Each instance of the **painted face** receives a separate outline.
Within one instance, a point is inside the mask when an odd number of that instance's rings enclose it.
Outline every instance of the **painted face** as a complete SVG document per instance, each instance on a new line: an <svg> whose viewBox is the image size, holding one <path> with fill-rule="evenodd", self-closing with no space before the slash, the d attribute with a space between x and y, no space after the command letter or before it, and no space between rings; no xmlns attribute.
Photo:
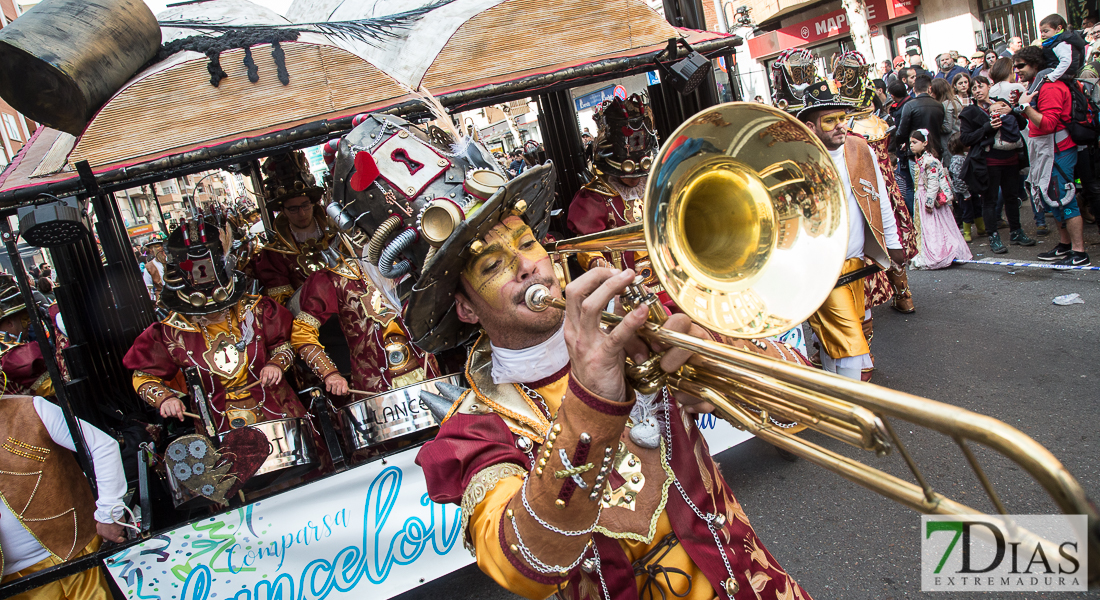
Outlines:
<svg viewBox="0 0 1100 600"><path fill-rule="evenodd" d="M529 227L518 217L512 216L505 219L481 239L485 246L481 253L469 260L462 272L464 290L477 316L477 321L488 333L494 344L505 347L525 347L524 340L555 330L560 326L563 312L555 310L534 313L527 308L524 299L527 289L535 284L545 285L554 297L561 297L561 290L554 272L552 261Z"/></svg>
<svg viewBox="0 0 1100 600"><path fill-rule="evenodd" d="M471 289L491 306L500 309L516 303L515 293L504 293L522 274L524 270L535 271L541 262L550 263L549 256L535 238L531 229L515 216L506 218L483 238L485 249L468 263L463 271L463 276ZM521 292L517 302L523 303ZM530 284L522 286L523 293Z"/></svg>

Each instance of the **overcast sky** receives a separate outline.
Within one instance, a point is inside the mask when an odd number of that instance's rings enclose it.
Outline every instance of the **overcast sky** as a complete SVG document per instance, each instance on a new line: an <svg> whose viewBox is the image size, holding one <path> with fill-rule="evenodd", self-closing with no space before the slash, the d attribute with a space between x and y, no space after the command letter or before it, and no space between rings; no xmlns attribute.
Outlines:
<svg viewBox="0 0 1100 600"><path fill-rule="evenodd" d="M292 0L251 0L253 3L270 8L276 12L284 15L292 2ZM154 14L158 13L165 10L167 4L175 3L180 0L145 0L146 4L151 8Z"/></svg>

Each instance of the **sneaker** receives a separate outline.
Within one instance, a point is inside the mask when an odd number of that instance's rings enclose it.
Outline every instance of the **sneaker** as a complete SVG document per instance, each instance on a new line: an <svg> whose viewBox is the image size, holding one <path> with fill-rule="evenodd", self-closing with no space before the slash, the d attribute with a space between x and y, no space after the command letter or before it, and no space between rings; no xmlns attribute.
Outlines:
<svg viewBox="0 0 1100 600"><path fill-rule="evenodd" d="M1090 264L1090 259L1087 253L1083 252L1070 251L1061 259L1052 263L1052 264L1060 266L1085 266Z"/></svg>
<svg viewBox="0 0 1100 600"><path fill-rule="evenodd" d="M999 233L994 232L989 235L989 243L990 251L995 254L1002 254L1007 252L1007 250L1000 238Z"/></svg>
<svg viewBox="0 0 1100 600"><path fill-rule="evenodd" d="M1023 229L1018 229L1010 233L1010 243L1014 245L1028 246L1032 246L1036 245L1036 241L1027 236Z"/></svg>
<svg viewBox="0 0 1100 600"><path fill-rule="evenodd" d="M1036 227L1036 235L1040 236L1044 236L1049 235L1050 231L1047 225L1041 224Z"/></svg>
<svg viewBox="0 0 1100 600"><path fill-rule="evenodd" d="M1071 246L1068 244L1059 243L1054 248L1049 251L1038 254L1037 259L1045 261L1055 261L1063 258L1069 255L1071 251Z"/></svg>

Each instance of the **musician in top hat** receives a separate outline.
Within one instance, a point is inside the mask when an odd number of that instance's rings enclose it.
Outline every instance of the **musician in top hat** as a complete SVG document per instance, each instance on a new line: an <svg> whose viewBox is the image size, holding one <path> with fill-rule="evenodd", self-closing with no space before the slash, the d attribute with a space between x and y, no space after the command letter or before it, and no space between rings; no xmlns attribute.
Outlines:
<svg viewBox="0 0 1100 600"><path fill-rule="evenodd" d="M269 240L254 263L255 275L265 289L264 293L282 304L286 303L312 273L322 270L327 263L325 253L341 243L337 230L325 214L323 206L319 202L324 194L324 189L309 171L308 161L301 150L270 157L263 164L266 207L279 213L272 225L273 231L268 232Z"/></svg>
<svg viewBox="0 0 1100 600"><path fill-rule="evenodd" d="M855 110L849 134L862 136L868 143L874 153L885 182L898 230L907 258L912 259L918 252L912 219L905 205L890 165L887 144L890 128L881 118L868 110L873 108L876 99L869 76L870 66L859 51L849 51L842 54L834 64L833 78L836 83L840 97L853 105ZM894 309L903 313L914 313L915 309L905 270L900 268L892 268L871 276L865 286L868 308L881 305L889 301ZM866 327L870 332L871 324L869 318Z"/></svg>
<svg viewBox="0 0 1100 600"><path fill-rule="evenodd" d="M864 288L866 276L880 269L890 269L892 262L903 266L907 259L901 243L885 180L875 155L864 138L849 134L847 124L852 105L841 98L834 82L827 79L811 85L806 90L805 105L797 114L798 120L803 122L825 146L838 169L843 189L847 191L849 214L849 238L848 249L840 280L825 302L808 320L822 345L821 357L824 369L854 379L861 379L865 369L873 369L873 361L862 325L867 311Z"/></svg>
<svg viewBox="0 0 1100 600"><path fill-rule="evenodd" d="M167 384L181 369L196 366L207 396L212 422L218 433L264 421L305 416L306 410L282 375L295 358L291 342L293 318L287 309L270 298L245 294L246 276L225 266L229 233L204 220L190 220L172 232L166 243L168 262L160 304L172 313L160 322L154 323L141 333L123 359L124 367L133 370L133 386L141 398L158 409L162 417L183 419L185 410L201 415L201 407L188 407Z"/></svg>
<svg viewBox="0 0 1100 600"><path fill-rule="evenodd" d="M617 98L604 103L594 116L597 126L597 136L593 144L593 152L589 167L590 181L576 193L568 209L568 226L574 233L582 235L594 233L640 221L649 168L658 145L651 108L640 95L635 94L624 100ZM631 268L642 274L650 288L659 288L659 284L653 276L647 253L627 251L618 256L608 253L583 253L577 256L582 268L603 267Z"/></svg>
<svg viewBox="0 0 1100 600"><path fill-rule="evenodd" d="M5 274L0 277L0 365L4 378L4 393L9 394L44 396L54 396L54 388L38 343L31 338L31 323L32 313L27 307L13 276Z"/></svg>
<svg viewBox="0 0 1100 600"><path fill-rule="evenodd" d="M546 597L564 588L568 597L637 598L643 596L706 598L808 597L766 550L712 460L691 413L704 408L693 398L674 398L666 389L644 396L629 389L624 376L624 356L641 359L647 348L634 333L645 320L645 310L635 310L610 333L600 329L599 312L636 277L632 269L593 268L567 286L568 311L532 312L524 298L539 283L555 298L563 295L549 257L539 241L546 234L555 182L550 164L530 168L485 200L461 193L468 173L494 168L492 155L478 143L465 141L457 149L428 142L423 134L396 117L374 114L342 140L334 171L334 199L343 212L337 222L359 227L388 250L379 266L392 282L413 341L427 352L441 351L474 340L465 371L471 387L434 409L443 420L439 433L418 455L432 500L462 505L461 537L475 553L480 568L509 590L531 598ZM412 216L387 233L379 226L398 211L393 202L363 187L379 170L364 154L394 138L418 163L436 165L419 183L431 193L396 198ZM673 330L709 336L682 314L667 321ZM664 356L660 367L672 371L687 361L688 352L672 349ZM762 344L777 357L784 352L778 344Z"/></svg>

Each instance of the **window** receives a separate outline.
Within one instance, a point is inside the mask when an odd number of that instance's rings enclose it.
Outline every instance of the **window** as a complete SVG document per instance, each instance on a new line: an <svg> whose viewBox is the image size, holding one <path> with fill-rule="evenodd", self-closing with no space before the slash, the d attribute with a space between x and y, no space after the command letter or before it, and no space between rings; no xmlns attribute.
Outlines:
<svg viewBox="0 0 1100 600"><path fill-rule="evenodd" d="M20 129L15 116L8 113L3 113L3 121L5 129L9 138L16 141L22 141Z"/></svg>
<svg viewBox="0 0 1100 600"><path fill-rule="evenodd" d="M1033 4L1031 0L1020 2L1012 0L981 0L984 37L987 44L994 32L1002 34L1006 43L1011 36L1017 36L1021 37L1025 45L1038 38L1037 24L1033 9Z"/></svg>

